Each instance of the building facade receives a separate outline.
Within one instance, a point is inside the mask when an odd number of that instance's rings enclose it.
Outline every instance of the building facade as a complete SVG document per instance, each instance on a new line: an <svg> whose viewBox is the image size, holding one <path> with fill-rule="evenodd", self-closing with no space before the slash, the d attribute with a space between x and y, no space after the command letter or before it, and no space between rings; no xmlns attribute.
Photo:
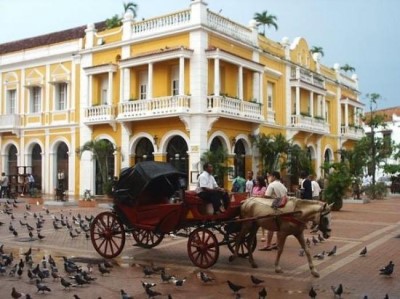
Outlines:
<svg viewBox="0 0 400 299"><path fill-rule="evenodd" d="M168 161L187 174L191 187L195 186L196 174L201 170L200 157L205 151L223 147L229 152L229 164L242 174L247 170L258 171L258 153L252 146L249 136L260 133L271 134L282 134L299 146L308 148L315 171L319 177L321 163L339 159L338 149L350 147L364 134L359 128L363 105L359 99L358 81L355 75L350 78L342 73L338 64L332 68L322 65L318 53L312 55L305 39L297 38L291 42L286 37L279 43L259 35L254 21L244 26L209 10L204 0L193 0L188 9L162 16L136 22L130 13L125 14L121 28L105 29L103 23L99 23L20 41L0 45L0 131L1 169L9 174L24 171L32 172L43 193L53 193L57 183L57 173L61 171L65 173L65 185L69 193L77 195L88 189L97 194L100 189L96 162L88 151L79 156L75 150L90 140L107 140L116 146L111 160L113 176L118 176L120 169L144 160ZM28 170L19 169L15 166L26 166Z"/></svg>

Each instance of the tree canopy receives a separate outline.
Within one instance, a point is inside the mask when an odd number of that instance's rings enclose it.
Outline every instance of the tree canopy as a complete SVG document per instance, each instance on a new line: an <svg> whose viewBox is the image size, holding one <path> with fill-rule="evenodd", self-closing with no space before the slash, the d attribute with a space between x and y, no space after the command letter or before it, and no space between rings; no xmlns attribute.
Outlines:
<svg viewBox="0 0 400 299"><path fill-rule="evenodd" d="M263 26L263 31L262 33L265 37L265 32L266 26L271 27L271 26L275 28L275 30L278 30L277 19L277 18L275 15L269 14L267 10L264 11L260 13L255 13L254 18L257 22L257 26Z"/></svg>

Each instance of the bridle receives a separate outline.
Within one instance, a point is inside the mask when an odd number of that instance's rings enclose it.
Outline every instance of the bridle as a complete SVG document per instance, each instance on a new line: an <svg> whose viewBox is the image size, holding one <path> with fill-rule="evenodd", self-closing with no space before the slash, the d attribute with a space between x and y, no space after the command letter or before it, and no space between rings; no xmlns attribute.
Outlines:
<svg viewBox="0 0 400 299"><path fill-rule="evenodd" d="M319 226L318 224L319 229L323 234L332 232L331 231L331 228L328 227L328 223L325 222L329 221L325 217L331 213L331 211L329 208L326 212L325 210L326 204L325 205L323 211L321 211L319 222Z"/></svg>

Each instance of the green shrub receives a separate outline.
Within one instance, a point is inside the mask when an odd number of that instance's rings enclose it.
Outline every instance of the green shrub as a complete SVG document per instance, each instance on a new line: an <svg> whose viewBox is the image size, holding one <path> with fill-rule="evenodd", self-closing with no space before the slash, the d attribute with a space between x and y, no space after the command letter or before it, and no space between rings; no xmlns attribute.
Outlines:
<svg viewBox="0 0 400 299"><path fill-rule="evenodd" d="M351 178L348 167L345 163L335 163L331 164L325 165L325 172L327 175L327 185L324 190L324 198L329 204L333 203L332 211L338 211L342 208L343 204L343 198L352 181Z"/></svg>
<svg viewBox="0 0 400 299"><path fill-rule="evenodd" d="M379 182L374 185L370 185L368 186L364 189L366 196L370 199L384 199L387 195L388 191L386 186L383 182Z"/></svg>

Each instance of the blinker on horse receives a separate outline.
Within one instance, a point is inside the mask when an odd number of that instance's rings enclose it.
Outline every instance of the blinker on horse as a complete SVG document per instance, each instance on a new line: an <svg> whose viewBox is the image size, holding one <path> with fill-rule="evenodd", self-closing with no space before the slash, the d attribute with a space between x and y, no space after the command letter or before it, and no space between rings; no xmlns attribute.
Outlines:
<svg viewBox="0 0 400 299"><path fill-rule="evenodd" d="M275 209L271 208L271 199L251 197L244 202L241 207L241 219L250 219L242 223L241 230L236 241L235 251L234 255L230 257L230 261L234 260L238 254L239 244L247 234L247 248L251 248L251 245L254 244L257 232L260 227L268 230L277 231L278 249L275 264L275 273L283 273L279 263L287 237L291 234L297 239L307 258L310 270L313 276L319 277L319 274L313 265L313 261L309 250L305 243L304 230L307 226L308 222L312 222L314 225L318 225L318 229L322 232L324 238L329 238L331 233L331 221L330 216L331 206L323 202L314 200L303 200L295 198L290 198L284 209ZM252 267L257 268L251 249L249 252L249 261Z"/></svg>

